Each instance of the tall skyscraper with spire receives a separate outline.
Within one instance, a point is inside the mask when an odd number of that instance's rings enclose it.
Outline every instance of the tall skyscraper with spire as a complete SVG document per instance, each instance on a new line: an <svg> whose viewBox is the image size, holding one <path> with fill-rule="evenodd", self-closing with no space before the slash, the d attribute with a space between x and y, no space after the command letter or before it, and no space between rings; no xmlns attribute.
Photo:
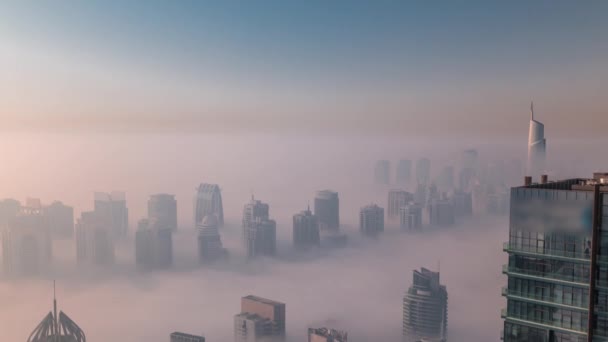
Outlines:
<svg viewBox="0 0 608 342"><path fill-rule="evenodd" d="M48 313L38 326L34 330L30 335L27 341L30 342L86 342L86 337L84 331L62 311L57 314L57 303L56 298L54 295L53 307L53 311Z"/></svg>
<svg viewBox="0 0 608 342"><path fill-rule="evenodd" d="M534 110L533 103L531 103L531 113L529 129L528 154L527 167L527 174L533 177L538 176L545 171L546 149L546 140L544 136L544 124L534 119Z"/></svg>

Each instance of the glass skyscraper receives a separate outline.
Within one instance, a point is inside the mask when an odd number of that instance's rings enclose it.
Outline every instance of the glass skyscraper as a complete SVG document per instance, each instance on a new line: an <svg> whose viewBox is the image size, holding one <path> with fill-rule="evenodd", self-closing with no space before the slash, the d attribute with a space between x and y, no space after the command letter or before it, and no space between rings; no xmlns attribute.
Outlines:
<svg viewBox="0 0 608 342"><path fill-rule="evenodd" d="M503 340L511 342L557 342L608 341L608 174L596 173L592 179L572 179L548 183L546 176L541 177L541 184L533 184L528 176L525 186L511 188L511 199L509 240L503 247L509 255L508 264L503 267L503 273L508 276L508 285L501 291L507 300L507 306L502 313L504 320Z"/></svg>

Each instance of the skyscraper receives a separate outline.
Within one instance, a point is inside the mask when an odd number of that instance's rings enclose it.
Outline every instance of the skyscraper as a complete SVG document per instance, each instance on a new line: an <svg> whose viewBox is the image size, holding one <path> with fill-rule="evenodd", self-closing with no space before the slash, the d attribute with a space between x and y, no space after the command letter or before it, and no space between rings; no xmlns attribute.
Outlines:
<svg viewBox="0 0 608 342"><path fill-rule="evenodd" d="M251 222L245 230L245 245L248 257L251 258L258 256L274 256L276 253L276 222L273 220L258 218L255 221Z"/></svg>
<svg viewBox="0 0 608 342"><path fill-rule="evenodd" d="M428 207L429 213L429 221L431 225L438 226L446 226L451 225L455 223L455 215L453 202L445 198L440 199L435 199L430 202Z"/></svg>
<svg viewBox="0 0 608 342"><path fill-rule="evenodd" d="M206 215L215 215L218 221L219 227L224 226L224 217L222 199L220 187L216 184L208 184L204 183L199 185L194 203L194 226L196 227L203 219Z"/></svg>
<svg viewBox="0 0 608 342"><path fill-rule="evenodd" d="M203 336L193 335L185 333L179 332L173 332L170 336L170 342L205 342L205 338Z"/></svg>
<svg viewBox="0 0 608 342"><path fill-rule="evenodd" d="M314 215L318 218L320 227L323 230L339 230L340 223L339 214L339 200L338 193L328 190L318 191L314 200Z"/></svg>
<svg viewBox="0 0 608 342"><path fill-rule="evenodd" d="M439 188L443 191L449 191L453 189L454 185L454 170L453 166L445 166L441 171L437 179L437 184Z"/></svg>
<svg viewBox="0 0 608 342"><path fill-rule="evenodd" d="M328 328L308 328L308 342L347 342L347 332Z"/></svg>
<svg viewBox="0 0 608 342"><path fill-rule="evenodd" d="M408 290L403 299L403 334L404 342L416 342L422 340L445 341L447 334L447 306L448 294L445 286L440 284L440 277L439 272L433 272L422 267L420 271L414 269L413 276L413 283Z"/></svg>
<svg viewBox="0 0 608 342"><path fill-rule="evenodd" d="M452 201L454 208L454 216L459 217L468 217L472 216L473 210L472 194L469 192L464 192L460 190L455 190L452 196Z"/></svg>
<svg viewBox="0 0 608 342"><path fill-rule="evenodd" d="M43 208L43 212L49 226L50 231L52 238L71 238L74 234L74 212L73 208L65 205L59 201L55 201L50 205Z"/></svg>
<svg viewBox="0 0 608 342"><path fill-rule="evenodd" d="M396 182L401 185L404 185L409 183L411 179L412 160L403 159L398 162L398 163L396 171Z"/></svg>
<svg viewBox="0 0 608 342"><path fill-rule="evenodd" d="M545 171L546 149L546 140L544 134L544 124L534 119L534 113L533 102L531 105L531 114L529 128L528 153L527 170L527 175L534 177L539 177L540 174Z"/></svg>
<svg viewBox="0 0 608 342"><path fill-rule="evenodd" d="M83 212L78 220L76 224L76 253L78 262L89 262L100 265L107 265L114 263L114 235L112 232L111 223L107 222L108 217L95 211L91 212Z"/></svg>
<svg viewBox="0 0 608 342"><path fill-rule="evenodd" d="M478 163L478 154L477 150L473 149L468 149L463 152L460 172L459 177L459 188L461 191L468 192L472 190L473 182L477 173Z"/></svg>
<svg viewBox="0 0 608 342"><path fill-rule="evenodd" d="M285 304L275 301L251 295L241 298L241 313L235 315L234 320L235 342L277 341L282 340L285 336L286 329Z"/></svg>
<svg viewBox="0 0 608 342"><path fill-rule="evenodd" d="M380 233L384 231L384 209L380 207L375 204L371 204L364 207L360 209L360 231L363 235L368 236L376 236Z"/></svg>
<svg viewBox="0 0 608 342"><path fill-rule="evenodd" d="M7 226L2 232L2 249L4 268L4 272L8 274L19 275L28 275L37 274L50 264L52 257L52 244L50 230L43 214L42 208L39 204L36 206L27 206L21 207L18 213L13 217L9 219Z"/></svg>
<svg viewBox="0 0 608 342"><path fill-rule="evenodd" d="M62 311L57 314L57 302L54 297L53 306L53 311L48 313L45 317L29 336L26 342L86 342L86 337L84 331L71 319Z"/></svg>
<svg viewBox="0 0 608 342"><path fill-rule="evenodd" d="M252 195L251 201L244 206L243 213L242 223L243 231L244 238L246 234L246 229L251 226L252 222L256 221L258 219L265 220L269 220L269 205L258 200L256 200Z"/></svg>
<svg viewBox="0 0 608 342"><path fill-rule="evenodd" d="M171 226L168 226L166 221L161 221L155 219L143 219L139 221L137 230L135 236L135 248L136 262L137 266L147 269L159 269L171 267L173 260L172 233Z"/></svg>
<svg viewBox="0 0 608 342"><path fill-rule="evenodd" d="M177 203L174 195L166 194L156 194L151 196L148 202L148 219L154 220L159 222L160 226L167 227L172 231L176 231L178 226L177 219Z"/></svg>
<svg viewBox="0 0 608 342"><path fill-rule="evenodd" d="M398 189L393 189L389 191L388 198L388 205L387 218L390 220L394 220L399 218L400 209L408 203L414 200L414 195L404 190Z"/></svg>
<svg viewBox="0 0 608 342"><path fill-rule="evenodd" d="M218 259L226 255L226 251L223 247L218 228L219 226L219 221L215 215L211 214L204 217L202 221L198 223L197 227L198 233L198 250L199 262L204 263L210 262Z"/></svg>
<svg viewBox="0 0 608 342"><path fill-rule="evenodd" d="M390 162L387 160L379 160L376 164L374 170L374 175L375 183L378 184L382 184L386 185L390 183Z"/></svg>
<svg viewBox="0 0 608 342"><path fill-rule="evenodd" d="M416 168L416 179L418 184L427 185L428 185L430 181L431 171L431 161L426 158L422 158L417 161Z"/></svg>
<svg viewBox="0 0 608 342"><path fill-rule="evenodd" d="M606 218L608 214L608 173L595 173L592 179L573 178L549 183L544 176L539 184L532 184L530 177L526 177L525 185L511 188L511 201L509 232L509 240L502 249L509 254L508 265L503 266L503 272L508 278L508 282L502 293L507 299L507 308L501 312L504 319L504 342L536 341L605 341L608 337L608 266L605 262L608 258L608 240Z"/></svg>
<svg viewBox="0 0 608 342"><path fill-rule="evenodd" d="M421 230L422 226L422 217L423 207L417 203L411 202L404 206L400 210L400 226L403 231L414 231Z"/></svg>
<svg viewBox="0 0 608 342"><path fill-rule="evenodd" d="M0 229L3 229L7 227L9 221L16 216L19 212L21 208L21 203L14 199L5 199L0 201Z"/></svg>
<svg viewBox="0 0 608 342"><path fill-rule="evenodd" d="M97 216L107 224L114 238L118 238L126 236L128 229L128 210L126 203L125 194L122 192L116 192L108 193L96 192L94 195L94 210Z"/></svg>
<svg viewBox="0 0 608 342"><path fill-rule="evenodd" d="M306 248L320 245L320 241L319 224L317 219L308 208L308 209L301 212L293 216L293 243L295 248Z"/></svg>

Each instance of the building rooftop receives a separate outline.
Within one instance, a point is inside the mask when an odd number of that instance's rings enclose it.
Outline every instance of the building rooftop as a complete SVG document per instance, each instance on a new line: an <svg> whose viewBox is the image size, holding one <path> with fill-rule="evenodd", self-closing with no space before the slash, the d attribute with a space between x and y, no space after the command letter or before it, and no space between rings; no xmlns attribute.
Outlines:
<svg viewBox="0 0 608 342"><path fill-rule="evenodd" d="M247 299L259 302L266 304L273 305L285 305L285 304L280 302L264 298L253 295L250 295L243 297L243 299Z"/></svg>
<svg viewBox="0 0 608 342"><path fill-rule="evenodd" d="M595 172L592 178L576 178L554 181L549 181L546 175L541 176L541 179L540 183L532 183L532 177L526 177L524 185L515 188L545 189L563 190L593 191L596 185L600 185L600 192L608 192L608 172Z"/></svg>
<svg viewBox="0 0 608 342"><path fill-rule="evenodd" d="M345 331L341 331L333 329L322 327L324 328L311 328L309 329L309 333L313 333L319 336L328 337L333 337L338 341L345 341L347 337L347 333Z"/></svg>

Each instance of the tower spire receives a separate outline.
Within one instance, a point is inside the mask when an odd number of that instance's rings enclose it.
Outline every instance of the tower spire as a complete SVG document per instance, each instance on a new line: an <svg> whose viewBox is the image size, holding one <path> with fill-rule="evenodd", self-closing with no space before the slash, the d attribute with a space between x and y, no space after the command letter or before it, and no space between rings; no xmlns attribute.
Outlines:
<svg viewBox="0 0 608 342"><path fill-rule="evenodd" d="M56 282L57 281L53 280L53 320L54 340L58 340L59 335L57 310L56 291Z"/></svg>
<svg viewBox="0 0 608 342"><path fill-rule="evenodd" d="M531 120L534 120L534 112L533 101L531 101L531 108L530 106L531 112Z"/></svg>

